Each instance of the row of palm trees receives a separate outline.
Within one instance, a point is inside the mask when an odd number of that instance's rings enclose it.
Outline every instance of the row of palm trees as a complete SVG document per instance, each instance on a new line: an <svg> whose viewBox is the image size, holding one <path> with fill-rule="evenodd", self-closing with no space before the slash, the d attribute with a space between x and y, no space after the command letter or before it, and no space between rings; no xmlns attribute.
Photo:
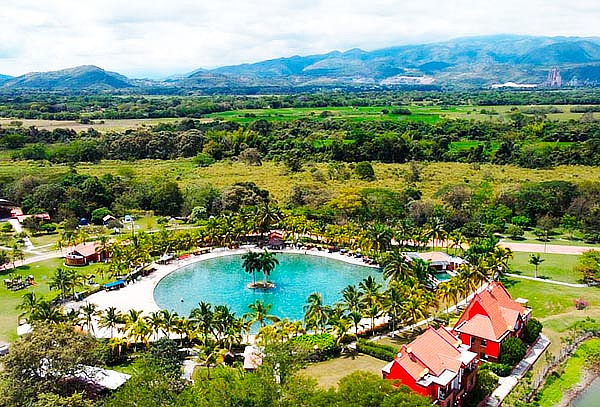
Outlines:
<svg viewBox="0 0 600 407"><path fill-rule="evenodd" d="M253 286L257 285L255 275L258 272L262 272L264 276L263 286L266 287L268 283L268 278L271 273L279 263L274 253L270 252L266 249L262 252L249 251L242 256L243 261L242 266L247 273L252 275L253 279Z"/></svg>

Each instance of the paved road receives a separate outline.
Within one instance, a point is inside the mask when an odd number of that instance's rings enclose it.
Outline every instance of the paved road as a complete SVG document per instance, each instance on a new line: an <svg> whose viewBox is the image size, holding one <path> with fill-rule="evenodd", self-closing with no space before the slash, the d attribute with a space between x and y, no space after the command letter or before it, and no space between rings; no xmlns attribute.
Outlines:
<svg viewBox="0 0 600 407"><path fill-rule="evenodd" d="M15 261L15 266L17 267L34 263L51 259L63 257L64 253L60 251L54 251L35 256L28 258L22 261L20 260ZM6 264L6 269L12 268L12 263Z"/></svg>

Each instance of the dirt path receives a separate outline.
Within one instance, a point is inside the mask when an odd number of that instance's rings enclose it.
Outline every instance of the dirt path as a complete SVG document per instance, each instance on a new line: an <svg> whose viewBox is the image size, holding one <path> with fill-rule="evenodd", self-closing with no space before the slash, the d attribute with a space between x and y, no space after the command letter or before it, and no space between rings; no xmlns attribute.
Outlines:
<svg viewBox="0 0 600 407"><path fill-rule="evenodd" d="M508 248L516 252L528 252L547 253L558 254L579 255L590 250L600 250L599 248L580 246L568 246L547 244L549 245L532 243L501 242L499 245L503 247Z"/></svg>

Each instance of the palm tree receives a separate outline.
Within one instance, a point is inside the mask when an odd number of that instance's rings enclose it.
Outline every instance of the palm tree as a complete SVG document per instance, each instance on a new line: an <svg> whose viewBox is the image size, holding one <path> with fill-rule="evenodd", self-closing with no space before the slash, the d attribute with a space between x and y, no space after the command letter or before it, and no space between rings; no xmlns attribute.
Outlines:
<svg viewBox="0 0 600 407"><path fill-rule="evenodd" d="M413 325L422 320L425 319L427 312L427 307L425 302L423 299L416 296L411 296L403 302L402 313L404 319L408 324Z"/></svg>
<svg viewBox="0 0 600 407"><path fill-rule="evenodd" d="M64 315L61 309L54 306L50 301L44 300L39 300L30 318L32 322L41 322L48 323L52 324L62 322L64 319Z"/></svg>
<svg viewBox="0 0 600 407"><path fill-rule="evenodd" d="M323 329L327 323L331 309L323 304L323 296L319 293L313 293L308 296L307 303L304 307L305 314L304 318L307 326L314 327L317 332Z"/></svg>
<svg viewBox="0 0 600 407"><path fill-rule="evenodd" d="M343 303L347 311L352 312L358 312L360 308L361 297L361 293L357 289L355 285L349 285L343 289L342 293L342 297Z"/></svg>
<svg viewBox="0 0 600 407"><path fill-rule="evenodd" d="M414 276L410 263L404 254L400 250L396 249L386 255L383 261L383 269L384 277L390 281L405 281Z"/></svg>
<svg viewBox="0 0 600 407"><path fill-rule="evenodd" d="M248 305L250 311L244 316L248 321L250 326L254 325L255 323L259 323L261 328L265 326L267 320L272 322L276 322L280 319L274 315L270 315L269 313L272 307L272 304L265 304L262 300L257 300L253 303Z"/></svg>
<svg viewBox="0 0 600 407"><path fill-rule="evenodd" d="M118 327L123 323L123 317L121 313L114 307L108 307L101 315L98 323L100 327L109 329L111 338L115 337L114 336L114 329Z"/></svg>
<svg viewBox="0 0 600 407"><path fill-rule="evenodd" d="M163 315L161 311L157 311L150 313L147 319L147 321L152 331L152 334L155 339L157 339L159 334L162 329L164 325L163 320Z"/></svg>
<svg viewBox="0 0 600 407"><path fill-rule="evenodd" d="M538 269L541 264L546 260L542 259L540 254L535 254L531 253L529 260L529 263L533 265L535 268L535 272L534 277L537 278L538 274Z"/></svg>
<svg viewBox="0 0 600 407"><path fill-rule="evenodd" d="M446 307L446 311L447 313L450 306L451 299L453 295L453 288L451 283L452 279L441 283L437 286L436 293L440 301L444 303Z"/></svg>
<svg viewBox="0 0 600 407"><path fill-rule="evenodd" d="M423 284L429 282L432 270L430 266L430 263L426 261L418 258L412 260L411 265L412 272L415 277Z"/></svg>
<svg viewBox="0 0 600 407"><path fill-rule="evenodd" d="M214 341L210 341L203 344L203 346L198 349L198 359L202 365L206 366L207 374L207 380L210 380L210 367L222 363L223 363L223 358L227 350L219 348L217 343Z"/></svg>
<svg viewBox="0 0 600 407"><path fill-rule="evenodd" d="M84 324L87 328L88 332L94 333L94 325L93 327L94 318L100 314L97 309L96 305L92 303L88 303L80 308L80 313Z"/></svg>
<svg viewBox="0 0 600 407"><path fill-rule="evenodd" d="M19 322L23 318L29 320L32 314L34 314L37 307L39 303L40 299L37 297L35 292L28 292L22 296L22 302L17 307L18 310L23 311L18 315Z"/></svg>
<svg viewBox="0 0 600 407"><path fill-rule="evenodd" d="M74 282L73 272L74 271L60 267L55 270L54 275L50 278L49 285L50 289L55 289L59 290L61 294L60 297L61 299L65 299L67 295L68 290L73 286Z"/></svg>
<svg viewBox="0 0 600 407"><path fill-rule="evenodd" d="M270 274L275 268L279 263L279 262L276 258L274 253L269 252L265 249L260 255L260 261L261 269L264 275L264 286L267 287L268 282L268 278Z"/></svg>
<svg viewBox="0 0 600 407"><path fill-rule="evenodd" d="M174 329L177 323L179 317L176 312L171 312L167 310L161 310L160 312L161 316L162 324L161 328L164 335L168 337L169 335Z"/></svg>
<svg viewBox="0 0 600 407"><path fill-rule="evenodd" d="M391 284L385 292L383 302L383 308L386 313L392 317L392 331L396 331L396 322L400 315L402 311L402 303L404 299L403 293L397 285L398 284Z"/></svg>
<svg viewBox="0 0 600 407"><path fill-rule="evenodd" d="M200 302L198 307L193 309L190 313L190 317L197 328L202 332L203 336L204 342L207 342L209 333L212 331L214 322L214 315L211 304L204 302Z"/></svg>
<svg viewBox="0 0 600 407"><path fill-rule="evenodd" d="M249 251L242 256L243 261L242 266L247 273L252 275L253 279L253 285L256 285L255 274L256 272L261 270L262 265L261 258L261 253Z"/></svg>
<svg viewBox="0 0 600 407"><path fill-rule="evenodd" d="M360 283L359 287L362 291L362 303L366 306L368 315L371 319L371 330L374 335L374 321L380 309L382 296L380 291L382 287L381 283L377 283L373 277L369 276Z"/></svg>

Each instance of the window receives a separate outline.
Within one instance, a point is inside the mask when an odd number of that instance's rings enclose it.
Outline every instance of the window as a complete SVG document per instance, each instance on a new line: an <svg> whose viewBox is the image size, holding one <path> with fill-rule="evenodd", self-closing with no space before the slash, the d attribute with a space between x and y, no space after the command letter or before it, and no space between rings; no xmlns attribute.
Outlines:
<svg viewBox="0 0 600 407"><path fill-rule="evenodd" d="M482 347L486 347L487 345L487 341L484 339L481 340L481 345Z"/></svg>

